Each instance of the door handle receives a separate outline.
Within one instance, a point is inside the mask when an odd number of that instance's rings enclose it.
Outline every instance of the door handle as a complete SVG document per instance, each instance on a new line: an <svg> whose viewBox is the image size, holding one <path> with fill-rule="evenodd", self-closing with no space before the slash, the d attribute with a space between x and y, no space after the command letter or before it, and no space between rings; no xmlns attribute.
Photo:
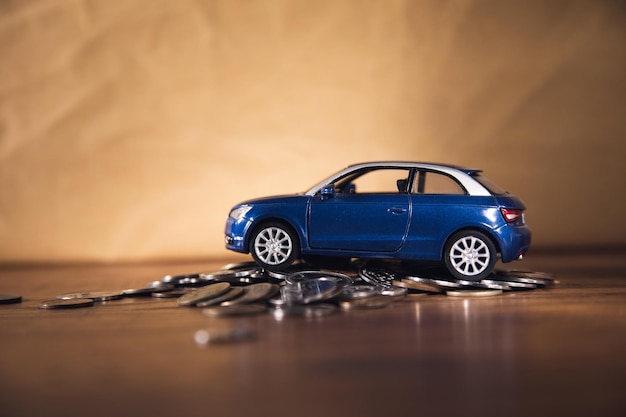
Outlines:
<svg viewBox="0 0 626 417"><path fill-rule="evenodd" d="M407 210L406 208L398 207L391 207L393 208L389 208L387 211L393 214L403 214L407 212Z"/></svg>

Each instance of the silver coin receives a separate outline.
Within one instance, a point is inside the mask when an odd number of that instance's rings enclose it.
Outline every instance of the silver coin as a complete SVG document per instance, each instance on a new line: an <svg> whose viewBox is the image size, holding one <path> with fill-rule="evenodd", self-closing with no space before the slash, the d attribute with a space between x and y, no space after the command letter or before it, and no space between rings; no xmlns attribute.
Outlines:
<svg viewBox="0 0 626 417"><path fill-rule="evenodd" d="M508 291L512 290L511 286L506 283L506 282L488 279L482 279L480 282L481 287L479 288L490 289Z"/></svg>
<svg viewBox="0 0 626 417"><path fill-rule="evenodd" d="M294 263L289 267L283 270L279 271L273 271L266 269L263 270L263 273L266 277L281 281L285 280L288 276L294 273L304 271L311 270L311 266L301 263Z"/></svg>
<svg viewBox="0 0 626 417"><path fill-rule="evenodd" d="M210 317L227 317L249 315L255 315L263 313L267 311L268 307L265 305L257 303L252 303L248 304L240 304L228 306L216 306L202 309L202 312L205 316Z"/></svg>
<svg viewBox="0 0 626 417"><path fill-rule="evenodd" d="M361 299L343 300L339 302L339 306L344 310L373 309L377 309L386 307L391 304L395 301L392 297L388 297L380 295L377 296L366 298Z"/></svg>
<svg viewBox="0 0 626 417"><path fill-rule="evenodd" d="M403 279L393 281L393 285L396 286L406 288L406 289L436 294L443 293L445 290L440 287L439 286L429 282L419 281L412 279L405 278Z"/></svg>
<svg viewBox="0 0 626 417"><path fill-rule="evenodd" d="M386 288L382 288L380 294L384 296L399 298L404 297L408 294L407 288L403 288L394 286Z"/></svg>
<svg viewBox="0 0 626 417"><path fill-rule="evenodd" d="M241 277L221 280L217 282L228 282L234 285L249 285L261 283L264 283L268 281L267 277L260 275L261 276L254 275L250 275L252 276Z"/></svg>
<svg viewBox="0 0 626 417"><path fill-rule="evenodd" d="M486 297L499 295L504 292L501 290L453 290L449 291L446 291L446 295L453 297Z"/></svg>
<svg viewBox="0 0 626 417"><path fill-rule="evenodd" d="M499 285L503 290L521 290L536 289L537 285L533 283L516 282L512 281L500 280L488 279L484 279L480 282L488 285L492 285L492 288L497 289Z"/></svg>
<svg viewBox="0 0 626 417"><path fill-rule="evenodd" d="M276 279L278 280L282 280L287 279L285 278L293 272L282 271L278 271L264 270L264 274L270 278Z"/></svg>
<svg viewBox="0 0 626 417"><path fill-rule="evenodd" d="M535 284L538 286L543 287L551 286L555 284L555 279L550 277L550 274L539 272L523 271L510 270L506 271L496 271L495 276L499 279L509 282L517 282Z"/></svg>
<svg viewBox="0 0 626 417"><path fill-rule="evenodd" d="M195 285L201 283L200 274L198 273L193 273L191 274L170 275L166 275L161 279L161 283L172 284L176 286Z"/></svg>
<svg viewBox="0 0 626 417"><path fill-rule="evenodd" d="M38 307L40 309L68 309L75 308L88 307L93 306L95 302L93 299L79 298L73 298L71 299L61 299L49 300L41 302Z"/></svg>
<svg viewBox="0 0 626 417"><path fill-rule="evenodd" d="M198 278L188 278L176 282L175 285L177 287L190 287L194 288L201 287L207 285L207 282Z"/></svg>
<svg viewBox="0 0 626 417"><path fill-rule="evenodd" d="M107 301L114 300L122 298L122 293L117 291L83 291L85 292L67 293L56 297L60 300L77 299L91 299L95 301Z"/></svg>
<svg viewBox="0 0 626 417"><path fill-rule="evenodd" d="M375 268L361 267L359 270L359 275L364 281L368 283L376 286L389 287L393 286L393 281L400 278L400 274L394 272L379 268Z"/></svg>
<svg viewBox="0 0 626 417"><path fill-rule="evenodd" d="M458 288L461 289L469 289L467 290L476 289L492 289L480 281L464 280L457 280L457 282L462 286Z"/></svg>
<svg viewBox="0 0 626 417"><path fill-rule="evenodd" d="M273 297L280 292L279 285L268 283L258 283L243 287L244 292L243 296L221 303L226 306L229 305L250 303L259 301L263 301Z"/></svg>
<svg viewBox="0 0 626 417"><path fill-rule="evenodd" d="M124 296L131 297L150 296L156 292L161 292L173 290L175 287L171 284L163 284L159 286L148 287L133 289L127 289L122 291L121 294Z"/></svg>
<svg viewBox="0 0 626 417"><path fill-rule="evenodd" d="M381 294L381 292L384 287L380 287L369 285L348 285L343 288L339 297L343 300L351 300L369 298Z"/></svg>
<svg viewBox="0 0 626 417"><path fill-rule="evenodd" d="M22 301L22 297L18 295L4 294L0 294L0 304L8 304L21 303Z"/></svg>
<svg viewBox="0 0 626 417"><path fill-rule="evenodd" d="M343 283L335 277L327 276L322 277L314 278L295 283L282 286L280 290L282 298L289 304L308 304L330 300L341 293L343 287Z"/></svg>
<svg viewBox="0 0 626 417"><path fill-rule="evenodd" d="M150 295L155 298L178 298L195 290L196 289L185 287L179 287L173 290L161 291L154 292Z"/></svg>
<svg viewBox="0 0 626 417"><path fill-rule="evenodd" d="M305 270L292 273L285 278L286 282L290 284L295 284L303 282L320 278L331 278L341 286L344 286L353 284L353 280L347 275L341 273L317 270Z"/></svg>
<svg viewBox="0 0 626 417"><path fill-rule="evenodd" d="M556 280L552 280L541 278L520 277L508 276L500 277L502 276L497 276L498 278L503 280L509 283L520 283L533 284L539 287L549 287L555 285Z"/></svg>
<svg viewBox="0 0 626 417"><path fill-rule="evenodd" d="M210 284L183 295L179 297L177 301L178 305L183 306L192 306L200 302L208 300L219 296L227 292L231 287L229 283L225 282Z"/></svg>
<svg viewBox="0 0 626 417"><path fill-rule="evenodd" d="M463 287L463 285L457 281L441 278L431 278L432 283L441 287L446 288L459 288Z"/></svg>
<svg viewBox="0 0 626 417"><path fill-rule="evenodd" d="M194 340L198 346L204 346L214 344L229 344L252 340L257 338L256 332L245 328L230 328L228 329L213 329L199 330L194 333Z"/></svg>
<svg viewBox="0 0 626 417"><path fill-rule="evenodd" d="M256 266L250 268L227 270L223 270L212 272L203 272L199 274L200 278L204 281L214 281L218 282L225 281L234 280L239 278L248 277L256 275L260 275L264 272L261 267Z"/></svg>
<svg viewBox="0 0 626 417"><path fill-rule="evenodd" d="M539 279L554 280L555 278L554 274L546 272L524 270L513 269L504 271L498 270L495 272L498 274L510 275L512 276L534 278Z"/></svg>
<svg viewBox="0 0 626 417"><path fill-rule="evenodd" d="M280 321L286 317L298 316L308 318L318 318L323 317L337 313L339 310L336 305L322 303L321 304L307 305L290 305L272 310L272 314L275 319Z"/></svg>
<svg viewBox="0 0 626 417"><path fill-rule="evenodd" d="M218 305L223 302L231 300L236 299L244 294L244 289L241 287L232 287L225 293L221 295L202 301L196 303L195 306L200 308L213 306Z"/></svg>

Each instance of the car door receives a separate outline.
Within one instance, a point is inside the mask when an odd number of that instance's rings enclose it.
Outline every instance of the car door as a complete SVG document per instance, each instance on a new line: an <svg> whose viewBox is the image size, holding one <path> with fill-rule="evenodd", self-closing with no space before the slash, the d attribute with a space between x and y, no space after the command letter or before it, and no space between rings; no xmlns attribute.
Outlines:
<svg viewBox="0 0 626 417"><path fill-rule="evenodd" d="M410 197L407 188L410 173L410 169L369 169L364 172L358 172L335 184L336 193L329 195L316 195L310 201L308 226L309 234L309 244L312 249L358 251L379 252L395 252L402 246L410 223L411 213Z"/></svg>
<svg viewBox="0 0 626 417"><path fill-rule="evenodd" d="M480 209L479 205L484 201L485 197L472 197L468 195L463 187L452 177L440 172L421 170L416 176L411 192L412 212L412 220L409 232L405 242L405 250L420 259L439 259L446 237L453 231L467 224L471 214Z"/></svg>

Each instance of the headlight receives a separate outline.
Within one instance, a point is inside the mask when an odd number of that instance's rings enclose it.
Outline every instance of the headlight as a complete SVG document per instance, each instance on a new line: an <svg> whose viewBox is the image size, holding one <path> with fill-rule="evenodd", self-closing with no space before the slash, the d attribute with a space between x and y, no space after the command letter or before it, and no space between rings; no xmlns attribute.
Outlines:
<svg viewBox="0 0 626 417"><path fill-rule="evenodd" d="M253 207L246 205L242 205L231 210L229 217L234 218L232 219L238 220L244 217L249 210Z"/></svg>

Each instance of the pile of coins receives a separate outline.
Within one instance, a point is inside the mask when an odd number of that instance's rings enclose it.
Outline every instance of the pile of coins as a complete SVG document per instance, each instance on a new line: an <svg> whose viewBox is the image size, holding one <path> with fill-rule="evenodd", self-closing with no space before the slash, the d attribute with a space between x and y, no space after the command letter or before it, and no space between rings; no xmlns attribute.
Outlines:
<svg viewBox="0 0 626 417"><path fill-rule="evenodd" d="M324 267L303 262L292 265L288 270L278 272L265 270L252 262L246 262L226 265L219 271L165 276L159 280L148 283L145 287L118 291L84 291L59 295L56 299L44 301L39 304L39 309L65 309L90 307L100 303L132 297L174 298L178 305L185 308L199 308L207 317L228 317L271 313L277 321L294 316L316 318L334 314L342 310L376 309L386 307L400 300L406 300L418 296L481 297L495 296L506 292L530 290L549 287L557 283L550 273L516 270L497 270L485 279L477 281L451 279L438 269L420 267L397 261L357 261L351 263ZM196 343L201 346L218 343L232 343L256 338L256 333L247 329L230 328L226 329L198 330L194 336ZM0 294L0 304L20 303L22 299L17 295Z"/></svg>
<svg viewBox="0 0 626 417"><path fill-rule="evenodd" d="M158 298L175 298L179 306L201 308L203 313L210 317L222 317L257 314L271 312L278 319L289 316L319 317L345 310L382 308L411 295L446 295L452 297L481 297L498 295L504 292L529 290L548 287L556 283L549 273L514 270L497 270L486 279L475 281L459 280L448 278L434 270L419 270L408 268L401 263L376 261L372 262L357 262L334 269L325 269L304 263L296 264L285 271L266 271L252 262L225 265L220 271L175 275L168 275L141 288L118 291L77 292L61 295L54 300L42 302L38 307L45 309L75 308L92 306L97 302L116 300L125 297L148 296Z"/></svg>

